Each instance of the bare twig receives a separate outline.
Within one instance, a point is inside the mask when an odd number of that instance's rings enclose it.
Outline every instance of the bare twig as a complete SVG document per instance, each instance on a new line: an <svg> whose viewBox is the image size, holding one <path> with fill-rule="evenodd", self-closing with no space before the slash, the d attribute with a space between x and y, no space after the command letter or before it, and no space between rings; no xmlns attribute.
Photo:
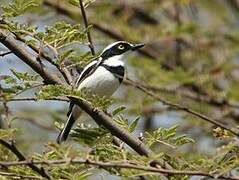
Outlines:
<svg viewBox="0 0 239 180"><path fill-rule="evenodd" d="M50 57L43 52L41 52L41 57L42 57L57 68L61 73L68 84L72 83L71 82L71 79L69 78L68 73L64 68L61 68L61 66L50 58ZM38 48L32 44L28 44L28 45L31 49L37 53L38 53L40 48ZM17 39L24 43L26 43L26 40L18 35L16 34L15 33L16 39Z"/></svg>
<svg viewBox="0 0 239 180"><path fill-rule="evenodd" d="M23 175L14 173L4 172L0 171L0 176L2 176L11 177L15 179L15 178L18 179L26 179L24 180L29 179L29 180L32 179L30 180L37 179L42 179L42 177L32 176Z"/></svg>
<svg viewBox="0 0 239 180"><path fill-rule="evenodd" d="M14 144L11 144L7 142L2 139L0 139L0 144L5 147L9 150L14 154L15 154L19 161L25 161L26 159L24 155L20 152ZM47 173L44 168L40 167L42 168L37 167L35 164L28 164L28 165L32 170L36 172L43 177L48 178L46 179L51 179L51 178Z"/></svg>
<svg viewBox="0 0 239 180"><path fill-rule="evenodd" d="M137 84L151 91L156 92L163 92L177 95L188 98L193 100L207 103L214 106L218 106L220 107L227 106L233 108L239 108L239 102L235 102L228 99L222 98L213 97L209 95L196 93L183 87L183 89L180 85L176 87L162 87L153 85L149 85L142 82L134 81ZM132 85L126 81L124 81L124 84L127 85Z"/></svg>
<svg viewBox="0 0 239 180"><path fill-rule="evenodd" d="M20 97L18 98L14 98L5 100L8 102L11 101L42 101L34 97ZM62 97L54 97L50 98L44 99L45 102L45 100L56 101L64 101L68 102L69 100L69 99ZM1 102L1 98L0 100Z"/></svg>
<svg viewBox="0 0 239 180"><path fill-rule="evenodd" d="M85 11L82 1L83 0L79 0L79 3L81 11L83 17L84 23L86 30L88 27L88 22ZM92 55L95 55L95 52L91 36L89 29L87 31L87 35L89 43L89 47L91 51Z"/></svg>
<svg viewBox="0 0 239 180"><path fill-rule="evenodd" d="M185 106L179 104L173 103L164 99L158 95L154 93L153 92L129 79L126 79L125 81L133 86L138 89L149 95L163 103L165 105L167 105L173 108L175 108L184 111L202 119L210 123L227 130L233 134L237 136L239 136L239 133L232 129L233 128L228 127L225 125L205 115L195 111Z"/></svg>
<svg viewBox="0 0 239 180"><path fill-rule="evenodd" d="M4 52L2 53L1 51L0 56L1 57L5 57L3 56L13 53L10 51L6 51L8 52Z"/></svg>
<svg viewBox="0 0 239 180"><path fill-rule="evenodd" d="M169 175L186 176L184 175L193 176L202 176L207 177L224 179L233 180L239 180L239 177L233 177L229 176L229 177L222 175L218 176L213 174L207 173L200 171L192 171L188 170L184 171L176 170L171 170L146 166L138 164L135 164L135 162L126 161L108 162L94 161L87 159L77 158L73 158L75 159L62 159L56 160L36 161L33 160L29 161L26 160L24 161L0 162L0 165L2 165L7 167L11 166L28 165L33 164L31 165L45 164L49 165L62 164L82 164L100 167L101 168L119 168L132 169L139 170L156 173Z"/></svg>
<svg viewBox="0 0 239 180"><path fill-rule="evenodd" d="M176 43L175 48L175 61L176 65L180 65L178 66L182 65L181 59L182 51L181 43L181 39L180 37L176 37L175 40ZM175 2L174 5L175 14L174 18L177 25L177 28L180 28L182 23L181 21L181 17L180 15L181 11L180 4L177 2Z"/></svg>
<svg viewBox="0 0 239 180"><path fill-rule="evenodd" d="M5 116L6 119L8 124L7 123L8 128L11 128L11 121L9 121L9 112L10 114L9 106L8 106L6 101L3 101L4 112Z"/></svg>
<svg viewBox="0 0 239 180"><path fill-rule="evenodd" d="M68 71L64 68L61 68L61 66L50 58L50 57L41 51L41 44L39 48L38 49L35 45L31 44L27 44L27 46L31 48L34 52L36 52L39 56L36 57L36 59L40 59L40 57L42 57L54 66L60 71L64 78L67 83L70 84L72 80L71 78L72 77L68 75ZM16 39L26 44L26 40L19 35L14 32L10 32L13 33L15 35ZM8 25L8 23L2 19L1 18L1 23L3 23L7 25ZM42 68L42 71L44 71L44 68ZM40 44L42 43L41 41ZM12 53L11 50L10 52Z"/></svg>
<svg viewBox="0 0 239 180"><path fill-rule="evenodd" d="M79 13L76 11L66 6L65 4L57 3L57 1L48 0L44 0L43 4L44 3L47 6L49 6L53 8L62 14L66 15L67 16L72 17L73 19L77 19L74 17L79 17ZM92 23L93 27L100 32L105 34L110 37L117 40L125 40L123 36L122 36L118 33L111 29L107 28L104 26L98 23ZM157 55L152 49L148 48L143 48L145 49L141 49L137 50L143 55L150 58L155 59L158 57Z"/></svg>
<svg viewBox="0 0 239 180"><path fill-rule="evenodd" d="M9 36L8 35L5 30L0 30L0 42L4 45L11 50L12 48L14 51L15 52L11 51L16 55L23 61L31 67L39 74L40 74L45 81L45 83L52 84L63 84L63 83L59 78L55 76L51 73L47 73L42 70L41 66L38 61L37 63L36 56L32 56L25 48L18 48L21 47L19 44L17 44L15 39ZM28 61L29 57L30 56L31 61Z"/></svg>

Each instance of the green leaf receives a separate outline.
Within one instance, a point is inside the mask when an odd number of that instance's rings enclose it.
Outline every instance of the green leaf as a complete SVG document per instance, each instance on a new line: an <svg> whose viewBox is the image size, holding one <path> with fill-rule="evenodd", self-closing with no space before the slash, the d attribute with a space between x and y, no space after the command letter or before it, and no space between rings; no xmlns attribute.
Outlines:
<svg viewBox="0 0 239 180"><path fill-rule="evenodd" d="M117 108L112 112L112 115L114 116L125 110L127 108L125 106L121 106Z"/></svg>
<svg viewBox="0 0 239 180"><path fill-rule="evenodd" d="M17 72L16 70L12 69L10 69L13 74L13 75L17 77L17 79L24 81L36 81L39 76L40 75L30 75L26 72L22 73L23 72Z"/></svg>
<svg viewBox="0 0 239 180"><path fill-rule="evenodd" d="M96 58L93 56L92 56L91 52L85 52L87 53L83 53L75 55L69 56L69 60L74 63L72 64L73 66L75 62L75 65L79 65L83 67L89 63L89 62L94 61L92 60Z"/></svg>
<svg viewBox="0 0 239 180"><path fill-rule="evenodd" d="M38 32L34 34L34 37L40 40L41 40L54 48L61 48L65 46L69 43L78 42L82 43L86 38L86 31L89 29L81 29L81 26L78 24L74 25L67 23L63 21L58 21L60 22L56 22L53 26L47 26L45 31L43 34L42 32Z"/></svg>
<svg viewBox="0 0 239 180"><path fill-rule="evenodd" d="M184 144L194 142L194 140L190 138L185 135L176 136L176 131L178 127L178 125L176 125L169 128L159 128L151 133L147 133L146 131L146 135L145 139L146 143L150 146L155 143L160 143L164 145L169 145L167 146L175 148L174 146L180 146Z"/></svg>
<svg viewBox="0 0 239 180"><path fill-rule="evenodd" d="M89 5L95 1L96 0L84 0L83 3L83 4L85 8L89 6Z"/></svg>
<svg viewBox="0 0 239 180"><path fill-rule="evenodd" d="M10 129L4 130L6 129L0 129L0 138L12 137L16 134L17 130L18 129Z"/></svg>
<svg viewBox="0 0 239 180"><path fill-rule="evenodd" d="M47 86L43 86L40 91L36 95L38 99L45 99L53 97L57 97L62 96L70 95L72 91L64 86L60 85L45 85Z"/></svg>
<svg viewBox="0 0 239 180"><path fill-rule="evenodd" d="M87 128L82 128L78 126L77 128L72 131L71 136L76 140L82 143L84 143L90 145L94 145L97 140L101 137L107 133L108 133L107 131L101 128L91 128L85 129Z"/></svg>
<svg viewBox="0 0 239 180"><path fill-rule="evenodd" d="M136 128L139 120L140 118L141 117L137 117L130 125L129 128L129 132L133 132Z"/></svg>
<svg viewBox="0 0 239 180"><path fill-rule="evenodd" d="M11 84L16 83L17 80L14 78L10 76L4 76L3 80L4 80L6 84Z"/></svg>
<svg viewBox="0 0 239 180"><path fill-rule="evenodd" d="M127 118L126 119L123 115L119 115L117 116L119 117L115 118L115 122L118 122L116 123L122 127L122 128L127 129L128 129L129 125L129 122Z"/></svg>
<svg viewBox="0 0 239 180"><path fill-rule="evenodd" d="M164 139L169 139L175 136L176 135L176 131L178 127L178 125L175 125L167 129L165 129L165 131L163 135L164 137Z"/></svg>
<svg viewBox="0 0 239 180"><path fill-rule="evenodd" d="M186 136L186 135L183 135L179 136L175 138L174 139L175 142L173 143L176 145L182 145L188 143L195 143L195 141L191 138Z"/></svg>
<svg viewBox="0 0 239 180"><path fill-rule="evenodd" d="M82 0L83 2L84 9L85 8L89 6L89 5L95 1L96 0ZM68 0L69 3L75 6L79 6L79 0Z"/></svg>
<svg viewBox="0 0 239 180"><path fill-rule="evenodd" d="M74 175L73 177L72 175L72 179L83 180L90 179L88 177L92 175L92 173L88 172L87 171L87 170L79 172L78 172L75 174Z"/></svg>
<svg viewBox="0 0 239 180"><path fill-rule="evenodd" d="M70 56L74 51L73 49L68 49L70 50L67 50L61 53L59 58L57 62L58 64L62 63L62 61L66 60L64 59Z"/></svg>
<svg viewBox="0 0 239 180"><path fill-rule="evenodd" d="M6 6L2 6L3 12L3 16L8 17L13 17L18 16L25 13L26 12L34 7L40 6L38 5L42 2L38 0L12 0L14 1L10 4Z"/></svg>
<svg viewBox="0 0 239 180"><path fill-rule="evenodd" d="M68 0L69 3L75 6L79 6L79 0Z"/></svg>

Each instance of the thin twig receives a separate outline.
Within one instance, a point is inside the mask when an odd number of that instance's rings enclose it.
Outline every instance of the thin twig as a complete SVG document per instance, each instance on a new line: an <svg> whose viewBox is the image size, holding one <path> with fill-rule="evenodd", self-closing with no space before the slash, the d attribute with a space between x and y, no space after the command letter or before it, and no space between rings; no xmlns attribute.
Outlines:
<svg viewBox="0 0 239 180"><path fill-rule="evenodd" d="M175 48L175 62L177 66L181 66L182 64L181 60L182 50L181 43L181 39L180 37L176 37L175 40L176 43ZM176 25L179 30L180 28L182 23L181 20L181 15L180 17L181 11L180 4L176 1L174 4L174 9L175 13L174 18L177 25Z"/></svg>
<svg viewBox="0 0 239 180"><path fill-rule="evenodd" d="M34 56L27 51L27 50L17 43L16 44L16 39L13 39L15 38L9 36L9 33L6 32L6 30L1 30L0 28L0 42L8 48L14 50L14 52L12 51L15 55L17 55L20 59L31 67L39 74L40 74L47 84L63 84L63 82L58 77L51 73L47 73L43 71L39 63L39 62L36 61L36 56ZM28 61L30 57L31 61Z"/></svg>
<svg viewBox="0 0 239 180"><path fill-rule="evenodd" d="M149 95L158 100L165 105L167 105L173 108L175 108L184 111L202 119L224 129L225 129L233 134L237 136L239 136L239 133L234 130L231 128L209 117L205 115L191 109L190 108L179 104L173 103L164 99L158 95L147 89L139 84L136 83L128 78L125 81L130 84L136 88Z"/></svg>
<svg viewBox="0 0 239 180"><path fill-rule="evenodd" d="M44 5L49 6L53 8L57 11L61 13L74 19L77 19L74 17L78 17L79 15L80 14L76 11L75 11L62 3L62 4L55 1L45 0L43 1ZM91 23L95 29L104 34L105 34L110 37L116 40L125 40L123 36L111 29L107 28L105 27L107 26L94 22L96 23ZM155 51L150 48L143 48L145 49L140 49L138 50L140 54L141 54L152 59L157 59L158 57L158 56L155 52Z"/></svg>
<svg viewBox="0 0 239 180"><path fill-rule="evenodd" d="M33 160L29 161L28 160L20 161L4 162L0 162L0 165L8 167L11 166L31 165L48 164L46 165L66 164L82 164L96 166L100 168L120 168L133 169L145 171L149 172L153 172L161 174L173 175L184 176L186 175L191 176L202 176L207 177L224 179L233 180L239 180L239 177L228 177L223 175L217 176L217 174L213 174L207 173L200 171L180 170L171 170L141 165L134 162L127 161L127 162L123 161L119 162L120 161L114 162L107 162L95 161L87 159L77 158L73 158L75 159L65 159L53 160L37 161Z"/></svg>
<svg viewBox="0 0 239 180"><path fill-rule="evenodd" d="M190 99L192 96L192 99L203 101L213 105L224 106L222 105L227 105L231 107L238 108L239 108L239 104L235 102L231 102L225 99L219 99L203 96L191 95L193 96L185 94L187 95L184 96L188 96ZM52 7L60 13L73 18L75 17L78 17L78 11L74 10L71 8L62 3L62 4L57 3L57 1L44 0L44 5ZM124 40L124 37L110 28L107 28L106 25L103 25L99 23L92 23L95 29L101 32L114 39L119 40ZM149 48L145 48L143 49L139 49L139 52L148 57L149 57L156 60L157 56L154 52L154 51ZM178 94L182 95L180 94L184 95L183 91L181 94L181 92ZM72 15L75 14L77 13L77 15L75 16ZM173 93L176 91L170 91Z"/></svg>
<svg viewBox="0 0 239 180"><path fill-rule="evenodd" d="M20 98L15 98L4 100L8 102L13 101L43 101L40 99L38 99L34 97L18 97ZM44 100L54 101L64 101L69 102L69 99L62 97L50 97L52 98L47 98L43 100L46 101ZM1 102L1 98L0 100Z"/></svg>
<svg viewBox="0 0 239 180"><path fill-rule="evenodd" d="M9 114L10 112L9 107L7 103L7 101L3 101L4 112L6 120L7 120L7 124L8 128L11 128L11 121L9 121Z"/></svg>
<svg viewBox="0 0 239 180"><path fill-rule="evenodd" d="M20 179L25 179L26 180L27 179L31 180L36 179L42 179L42 177L32 176L23 175L14 173L4 172L0 171L0 176L13 177L11 178L17 179L15 178Z"/></svg>
<svg viewBox="0 0 239 180"><path fill-rule="evenodd" d="M83 17L84 23L86 30L88 27L88 22L85 11L84 6L82 0L79 0L79 3L81 11ZM89 47L91 51L92 55L95 55L95 52L91 36L89 28L87 31L87 35L89 43Z"/></svg>
<svg viewBox="0 0 239 180"><path fill-rule="evenodd" d="M61 67L59 64L54 61L47 55L43 52L41 50L41 44L39 48L38 49L35 45L27 43L26 42L26 40L14 32L10 32L13 33L15 35L16 39L26 44L27 44L27 46L31 48L32 50L38 54L39 54L39 57L35 58L37 59L41 57L42 57L58 69L58 71L60 71L63 76L63 77L68 84L72 83L71 82L71 79L69 79L68 72L66 69L62 68ZM7 25L9 24L6 21L2 20L2 24L3 23ZM43 67L42 70L44 70ZM41 41L40 44L42 43ZM11 50L10 52L12 53Z"/></svg>
<svg viewBox="0 0 239 180"><path fill-rule="evenodd" d="M179 95L180 96L197 101L204 102L214 106L218 106L220 107L227 106L233 108L239 108L239 102L231 101L233 100L223 98L219 98L204 94L199 94L194 92L180 87L180 85L178 85L175 87L162 87L153 85L149 85L142 82L134 81L136 83L145 88L154 92L162 92ZM127 85L132 85L128 83L127 82L127 81L124 81L124 84Z"/></svg>
<svg viewBox="0 0 239 180"><path fill-rule="evenodd" d="M3 56L13 53L10 51L6 51L8 52L4 52L2 53L1 51L0 56L1 57L5 57Z"/></svg>
<svg viewBox="0 0 239 180"><path fill-rule="evenodd" d="M26 159L24 155L19 151L15 145L11 143L11 144L2 139L0 139L0 144L5 147L9 150L14 154L15 154L19 161L25 161ZM28 164L28 165L32 170L36 172L43 177L48 178L46 179L51 179L51 178L47 173L44 168L40 167L42 168L37 167L35 164Z"/></svg>

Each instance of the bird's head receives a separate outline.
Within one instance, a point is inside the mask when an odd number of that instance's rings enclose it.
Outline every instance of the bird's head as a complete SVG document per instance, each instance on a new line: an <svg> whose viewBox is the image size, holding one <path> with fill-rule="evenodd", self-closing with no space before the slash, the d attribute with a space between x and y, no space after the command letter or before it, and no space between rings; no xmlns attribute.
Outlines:
<svg viewBox="0 0 239 180"><path fill-rule="evenodd" d="M122 55L131 50L132 51L136 50L143 47L145 45L143 44L132 44L125 41L118 41L116 42L115 42L107 46L103 51L100 56L104 59L105 59L115 56Z"/></svg>

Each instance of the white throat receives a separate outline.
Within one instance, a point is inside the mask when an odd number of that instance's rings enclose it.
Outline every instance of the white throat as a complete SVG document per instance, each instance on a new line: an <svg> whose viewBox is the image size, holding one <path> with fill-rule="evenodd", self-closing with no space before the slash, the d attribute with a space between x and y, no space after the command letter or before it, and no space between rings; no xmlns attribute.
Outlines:
<svg viewBox="0 0 239 180"><path fill-rule="evenodd" d="M105 60L103 64L105 64L109 66L124 66L124 62L123 61L124 55L118 55L111 57Z"/></svg>

